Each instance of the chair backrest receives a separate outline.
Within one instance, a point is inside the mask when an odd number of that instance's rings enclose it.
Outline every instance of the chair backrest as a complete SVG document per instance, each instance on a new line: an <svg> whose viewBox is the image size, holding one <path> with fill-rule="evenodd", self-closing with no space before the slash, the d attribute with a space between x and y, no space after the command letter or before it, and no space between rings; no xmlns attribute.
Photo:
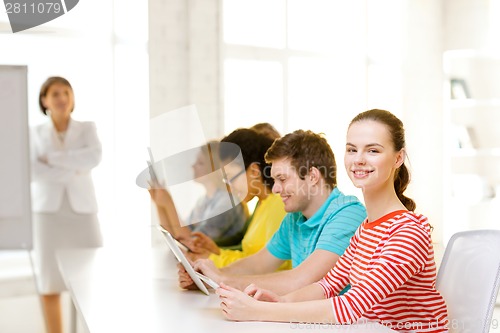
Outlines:
<svg viewBox="0 0 500 333"><path fill-rule="evenodd" d="M455 233L451 238L446 248L444 255L437 277L436 288L442 295L447 303L449 318L449 332L472 333L489 333L492 316L499 288L500 276L500 230L474 230Z"/></svg>

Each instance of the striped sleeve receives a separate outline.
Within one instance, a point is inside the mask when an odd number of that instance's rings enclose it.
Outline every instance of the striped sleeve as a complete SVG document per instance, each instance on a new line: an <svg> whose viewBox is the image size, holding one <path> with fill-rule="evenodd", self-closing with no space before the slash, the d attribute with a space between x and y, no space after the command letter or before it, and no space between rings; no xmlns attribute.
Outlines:
<svg viewBox="0 0 500 333"><path fill-rule="evenodd" d="M339 323L351 323L356 321L366 312L371 309L373 305L378 304L405 283L412 277L423 270L426 264L427 251L430 240L427 233L421 228L415 225L409 225L401 227L390 235L382 251L380 256L370 268L362 274L356 284L344 295L335 297L333 301L336 317Z"/></svg>

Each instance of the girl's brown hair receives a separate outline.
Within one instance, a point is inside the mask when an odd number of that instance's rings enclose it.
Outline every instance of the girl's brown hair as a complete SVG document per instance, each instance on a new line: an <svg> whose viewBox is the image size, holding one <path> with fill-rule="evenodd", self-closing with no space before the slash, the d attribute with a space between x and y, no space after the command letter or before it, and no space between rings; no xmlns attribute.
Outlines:
<svg viewBox="0 0 500 333"><path fill-rule="evenodd" d="M390 112L385 110L377 109L372 109L359 114L350 122L349 128L353 123L366 120L372 120L384 124L390 132L395 151L399 151L406 147L405 138L405 133L402 121ZM416 209L416 204L412 199L407 197L403 194L407 187L411 179L409 171L404 162L396 171L394 179L394 185L396 193L399 199L408 210L413 211Z"/></svg>

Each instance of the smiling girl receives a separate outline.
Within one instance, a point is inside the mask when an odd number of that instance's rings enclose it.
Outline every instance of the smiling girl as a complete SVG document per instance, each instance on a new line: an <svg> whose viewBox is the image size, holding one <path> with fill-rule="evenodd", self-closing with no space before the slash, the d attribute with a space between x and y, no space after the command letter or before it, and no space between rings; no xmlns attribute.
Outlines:
<svg viewBox="0 0 500 333"><path fill-rule="evenodd" d="M358 114L351 122L348 129L344 162L346 170L353 184L362 190L367 210L367 218L355 233L347 249L327 275L321 280L284 296L280 296L251 284L242 292L223 284L217 291L221 300L221 307L225 316L231 320L248 320L350 324L362 319L381 323L399 331L447 332L447 309L443 298L435 288L436 268L430 234L431 229L426 217L414 212L416 206L414 201L403 194L409 182L409 173L405 163L406 153L403 123L389 111L375 109ZM338 294L349 283L352 288L342 296Z"/></svg>

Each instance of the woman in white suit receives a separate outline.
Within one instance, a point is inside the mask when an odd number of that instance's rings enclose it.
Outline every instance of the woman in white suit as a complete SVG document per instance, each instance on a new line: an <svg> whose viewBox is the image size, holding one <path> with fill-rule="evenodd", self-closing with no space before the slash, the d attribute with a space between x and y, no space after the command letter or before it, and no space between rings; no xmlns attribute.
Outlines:
<svg viewBox="0 0 500 333"><path fill-rule="evenodd" d="M56 251L62 248L87 247L98 247L103 244L97 214L97 205L91 173L92 169L98 165L101 159L101 147L94 122L82 122L71 119L71 114L74 108L74 95L70 83L62 77L49 77L42 86L39 95L39 103L42 112L51 118L48 122L31 129L32 196L34 243L34 250L38 271L37 278L38 288L42 298L48 333L62 333L60 293L66 289L58 268L56 258Z"/></svg>

